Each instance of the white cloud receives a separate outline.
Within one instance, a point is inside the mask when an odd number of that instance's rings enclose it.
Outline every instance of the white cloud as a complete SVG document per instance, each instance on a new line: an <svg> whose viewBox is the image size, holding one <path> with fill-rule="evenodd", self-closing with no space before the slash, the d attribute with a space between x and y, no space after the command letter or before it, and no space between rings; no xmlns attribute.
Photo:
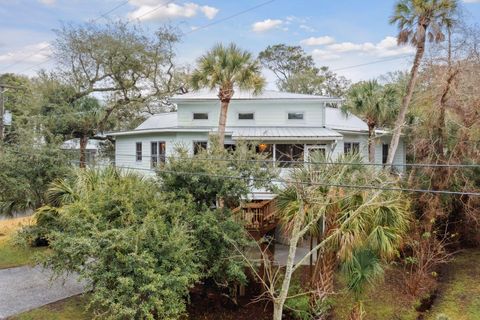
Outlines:
<svg viewBox="0 0 480 320"><path fill-rule="evenodd" d="M6 53L0 55L0 63L9 64L15 63L18 61L22 61L22 64L29 63L36 63L44 61L48 59L52 51L49 42L39 42L39 43L28 45Z"/></svg>
<svg viewBox="0 0 480 320"><path fill-rule="evenodd" d="M219 11L217 8L205 5L206 6L201 7L200 9L208 19L212 19L216 16Z"/></svg>
<svg viewBox="0 0 480 320"><path fill-rule="evenodd" d="M267 19L263 21L255 22L252 26L252 30L255 32L263 32L279 27L283 22L282 20L276 19Z"/></svg>
<svg viewBox="0 0 480 320"><path fill-rule="evenodd" d="M130 4L139 7L128 14L129 19L152 20L163 20L179 18L191 18L197 15L199 12L203 13L206 18L213 19L219 11L217 8L205 5L201 6L192 2L181 4L170 3L159 7L158 5L158 1L154 0L130 0Z"/></svg>
<svg viewBox="0 0 480 320"><path fill-rule="evenodd" d="M468 3L480 3L480 0L463 0L463 2Z"/></svg>
<svg viewBox="0 0 480 320"><path fill-rule="evenodd" d="M300 44L308 46L315 46L331 44L335 42L335 40L333 37L327 36L322 36L320 37L311 37L300 41Z"/></svg>
<svg viewBox="0 0 480 320"><path fill-rule="evenodd" d="M341 58L341 56L337 54L330 52L326 50L318 49L314 49L311 53L314 59L319 61L330 60L335 60Z"/></svg>
<svg viewBox="0 0 480 320"><path fill-rule="evenodd" d="M308 32L314 32L315 30L315 29L305 24L301 24L300 23L299 28L304 30Z"/></svg>
<svg viewBox="0 0 480 320"><path fill-rule="evenodd" d="M51 5L55 4L56 0L39 0L39 2L45 5Z"/></svg>

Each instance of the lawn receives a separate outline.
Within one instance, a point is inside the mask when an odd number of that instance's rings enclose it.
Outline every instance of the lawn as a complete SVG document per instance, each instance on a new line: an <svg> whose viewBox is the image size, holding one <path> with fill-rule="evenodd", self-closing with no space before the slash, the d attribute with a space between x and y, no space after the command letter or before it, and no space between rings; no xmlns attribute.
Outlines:
<svg viewBox="0 0 480 320"><path fill-rule="evenodd" d="M14 245L12 240L15 233L18 230L23 226L29 225L33 223L33 219L30 217L22 217L20 218L16 218L0 221L0 269L1 269L24 265L31 265L35 263L35 259L36 253L46 252L44 248L30 248Z"/></svg>
<svg viewBox="0 0 480 320"><path fill-rule="evenodd" d="M448 266L441 284L438 296L426 319L429 320L436 320L440 314L447 316L445 319L458 320L475 320L480 319L480 250L467 250L457 255L454 260Z"/></svg>
<svg viewBox="0 0 480 320"><path fill-rule="evenodd" d="M14 317L9 318L9 320L42 320L46 319L53 320L62 320L66 319L71 320L88 320L93 318L93 314L85 310L88 302L87 297L83 295L79 295L44 306L21 314Z"/></svg>

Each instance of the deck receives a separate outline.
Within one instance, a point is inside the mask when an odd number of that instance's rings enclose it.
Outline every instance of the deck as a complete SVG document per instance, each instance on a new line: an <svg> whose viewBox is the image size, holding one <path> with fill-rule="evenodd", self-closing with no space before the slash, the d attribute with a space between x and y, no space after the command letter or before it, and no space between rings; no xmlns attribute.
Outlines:
<svg viewBox="0 0 480 320"><path fill-rule="evenodd" d="M234 217L238 222L242 223L254 238L259 239L276 228L278 222L276 200L265 200L246 203L234 209L233 210Z"/></svg>

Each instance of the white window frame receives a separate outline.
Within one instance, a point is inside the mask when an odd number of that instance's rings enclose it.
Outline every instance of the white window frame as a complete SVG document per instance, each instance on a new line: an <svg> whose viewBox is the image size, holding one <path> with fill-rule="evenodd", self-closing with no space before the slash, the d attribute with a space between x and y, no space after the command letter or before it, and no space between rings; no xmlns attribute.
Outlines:
<svg viewBox="0 0 480 320"><path fill-rule="evenodd" d="M287 111L286 116L287 121L296 121L298 122L305 121L306 116L306 112L304 111ZM302 119L291 119L289 118L289 114L291 114L294 113L302 114Z"/></svg>
<svg viewBox="0 0 480 320"><path fill-rule="evenodd" d="M255 114L255 112L251 111L243 111L241 112L237 112L237 120L240 121L254 121L256 119ZM253 119L240 119L240 114L251 114L253 115Z"/></svg>
<svg viewBox="0 0 480 320"><path fill-rule="evenodd" d="M210 118L210 112L207 112L199 111L197 112L192 112L192 116L191 117L193 121L208 121ZM196 119L194 118L195 114L205 114L207 115L207 119Z"/></svg>

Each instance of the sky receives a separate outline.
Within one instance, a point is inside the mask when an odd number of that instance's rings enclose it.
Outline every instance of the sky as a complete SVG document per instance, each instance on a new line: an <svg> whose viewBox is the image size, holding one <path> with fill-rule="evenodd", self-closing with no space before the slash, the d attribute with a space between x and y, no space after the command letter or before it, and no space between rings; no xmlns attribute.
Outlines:
<svg viewBox="0 0 480 320"><path fill-rule="evenodd" d="M98 23L119 19L135 21L151 32L165 24L174 25L184 33L181 42L176 48L178 63L194 65L196 59L216 43L235 42L243 48L257 54L269 45L281 43L302 46L305 51L313 56L318 66L325 66L353 81L371 79L391 71L406 70L410 67L414 50L408 46L396 46L396 27L389 24L388 20L395 4L394 0L188 0L96 0L0 0L0 73L13 72L32 76L42 68L49 69L55 67L51 58L51 43L55 38L54 30L66 23L79 24L94 20ZM480 23L480 0L459 0L468 24ZM274 76L268 72L264 72L270 88L274 88Z"/></svg>

